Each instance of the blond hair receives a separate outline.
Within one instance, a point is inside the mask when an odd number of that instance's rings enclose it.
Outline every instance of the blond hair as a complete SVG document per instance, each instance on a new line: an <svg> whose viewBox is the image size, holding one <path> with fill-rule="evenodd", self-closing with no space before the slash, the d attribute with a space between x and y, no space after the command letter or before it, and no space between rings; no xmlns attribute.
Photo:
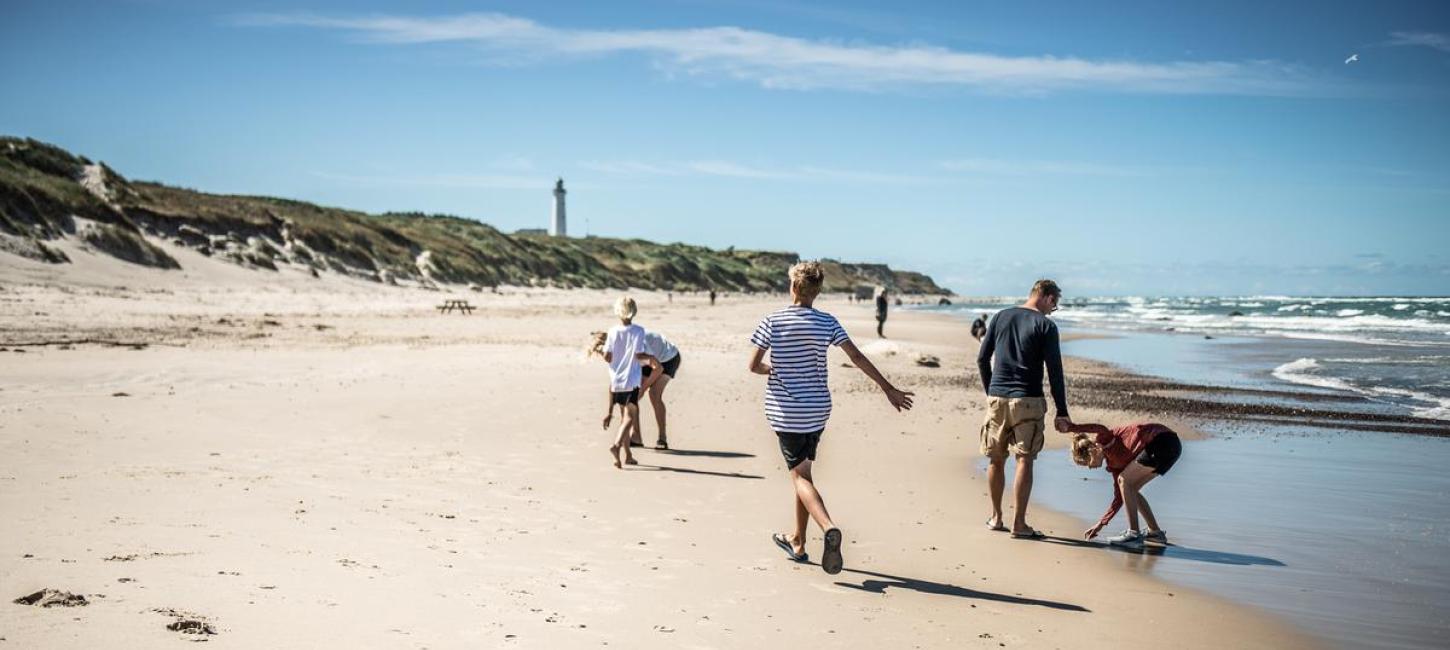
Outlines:
<svg viewBox="0 0 1450 650"><path fill-rule="evenodd" d="M797 263L790 268L788 273L792 289L799 295L807 297L813 297L819 294L823 285L825 277L824 267L818 261L803 261Z"/></svg>
<svg viewBox="0 0 1450 650"><path fill-rule="evenodd" d="M1073 438L1069 448L1069 452L1073 462L1077 465L1085 467L1091 466L1092 460L1092 453L1096 444L1085 435L1080 434L1073 434Z"/></svg>
<svg viewBox="0 0 1450 650"><path fill-rule="evenodd" d="M636 301L632 298L628 296L621 296L613 305L613 313L622 320L627 322L632 320L636 315L638 310Z"/></svg>

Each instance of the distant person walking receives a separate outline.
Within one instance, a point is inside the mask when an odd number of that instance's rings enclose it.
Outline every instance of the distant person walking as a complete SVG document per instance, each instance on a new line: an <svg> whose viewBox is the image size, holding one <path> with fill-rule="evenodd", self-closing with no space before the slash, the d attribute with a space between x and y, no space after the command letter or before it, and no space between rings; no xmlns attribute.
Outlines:
<svg viewBox="0 0 1450 650"><path fill-rule="evenodd" d="M971 325L971 335L979 342L983 339L986 334L987 328L988 316L985 313L973 321Z"/></svg>
<svg viewBox="0 0 1450 650"><path fill-rule="evenodd" d="M1045 366L1056 408L1055 429L1063 432L1071 425L1066 400L1058 328L1048 315L1057 309L1062 292L1054 281L1043 279L1034 284L1026 301L1020 306L999 311L992 319L978 353L977 364L988 399L986 416L981 429L981 453L989 459L988 477L992 511L986 525L993 530L1006 531L1001 507L1005 478L1005 462L1010 452L1017 460L1014 488L1015 510L1011 537L1037 539L1044 535L1027 525L1026 516L1033 478L1033 463L1044 442L1046 406L1042 384Z"/></svg>
<svg viewBox="0 0 1450 650"><path fill-rule="evenodd" d="M888 310L888 303L887 290L883 287L878 286L875 291L875 314L877 322L877 329L878 337L884 338L884 324L887 318Z"/></svg>
<svg viewBox="0 0 1450 650"><path fill-rule="evenodd" d="M713 288L709 290L709 297L710 305L713 306L716 304L717 294Z"/></svg>
<svg viewBox="0 0 1450 650"><path fill-rule="evenodd" d="M789 269L791 304L764 317L749 340L754 347L749 363L750 372L768 376L764 402L766 418L776 435L792 481L795 524L792 534L773 533L773 541L794 561L807 561L805 546L808 518L813 518L825 534L821 565L827 574L837 574L843 567L841 530L835 525L813 480L812 469L820 439L831 413L832 402L827 379L828 346L839 346L855 366L876 383L896 410L910 410L913 393L900 391L887 381L864 354L859 351L835 317L812 306L824 282L824 268L817 262L800 262Z"/></svg>

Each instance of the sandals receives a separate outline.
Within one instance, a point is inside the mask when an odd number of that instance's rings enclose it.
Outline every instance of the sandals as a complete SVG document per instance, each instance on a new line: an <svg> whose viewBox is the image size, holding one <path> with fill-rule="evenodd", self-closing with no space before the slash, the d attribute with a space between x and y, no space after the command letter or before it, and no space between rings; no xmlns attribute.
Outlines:
<svg viewBox="0 0 1450 650"><path fill-rule="evenodd" d="M1038 530L1029 528L1025 531L1019 532L1015 531L1011 533L1011 539L1018 539L1039 540L1045 538L1045 534Z"/></svg>
<svg viewBox="0 0 1450 650"><path fill-rule="evenodd" d="M808 561L808 554L804 552L796 553L791 545L787 536L781 533L774 533L772 536L772 541L783 550L792 561L803 563Z"/></svg>
<svg viewBox="0 0 1450 650"><path fill-rule="evenodd" d="M842 533L838 528L831 528L825 532L825 539L821 565L824 571L828 574L834 575L840 573L843 567L843 559L841 551Z"/></svg>
<svg viewBox="0 0 1450 650"><path fill-rule="evenodd" d="M669 451L669 446L666 440L660 440L655 443L654 449L658 451Z"/></svg>
<svg viewBox="0 0 1450 650"><path fill-rule="evenodd" d="M994 526L992 517L985 521L987 529L996 532L1006 532L1009 530L999 519Z"/></svg>

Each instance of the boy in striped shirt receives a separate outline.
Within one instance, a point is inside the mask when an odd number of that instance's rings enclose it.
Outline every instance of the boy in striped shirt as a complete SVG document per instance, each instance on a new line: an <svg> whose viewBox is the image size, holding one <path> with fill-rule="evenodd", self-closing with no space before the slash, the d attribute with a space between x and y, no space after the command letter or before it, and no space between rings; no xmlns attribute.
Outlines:
<svg viewBox="0 0 1450 650"><path fill-rule="evenodd" d="M842 534L832 520L813 482L811 469L821 435L830 416L831 400L827 380L827 352L830 345L840 346L850 360L881 388L891 405L899 411L911 409L913 393L897 390L853 344L836 318L811 306L823 286L824 270L818 262L799 262L789 270L792 304L763 318L749 341L755 346L749 365L751 372L768 376L765 403L766 418L775 431L793 483L796 526L792 535L776 533L771 538L794 560L803 562L808 559L804 547L808 517L813 518L823 531L825 539L821 565L828 574L840 573L844 562L841 555Z"/></svg>

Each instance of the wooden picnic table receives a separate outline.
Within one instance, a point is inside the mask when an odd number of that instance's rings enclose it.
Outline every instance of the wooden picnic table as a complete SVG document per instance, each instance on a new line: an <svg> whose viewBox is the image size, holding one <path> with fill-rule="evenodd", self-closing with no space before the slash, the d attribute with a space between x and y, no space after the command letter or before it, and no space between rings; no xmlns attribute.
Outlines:
<svg viewBox="0 0 1450 650"><path fill-rule="evenodd" d="M466 300L456 299L447 299L443 304L436 307L440 313L447 313L456 310L466 315L470 314L476 308L469 304Z"/></svg>

